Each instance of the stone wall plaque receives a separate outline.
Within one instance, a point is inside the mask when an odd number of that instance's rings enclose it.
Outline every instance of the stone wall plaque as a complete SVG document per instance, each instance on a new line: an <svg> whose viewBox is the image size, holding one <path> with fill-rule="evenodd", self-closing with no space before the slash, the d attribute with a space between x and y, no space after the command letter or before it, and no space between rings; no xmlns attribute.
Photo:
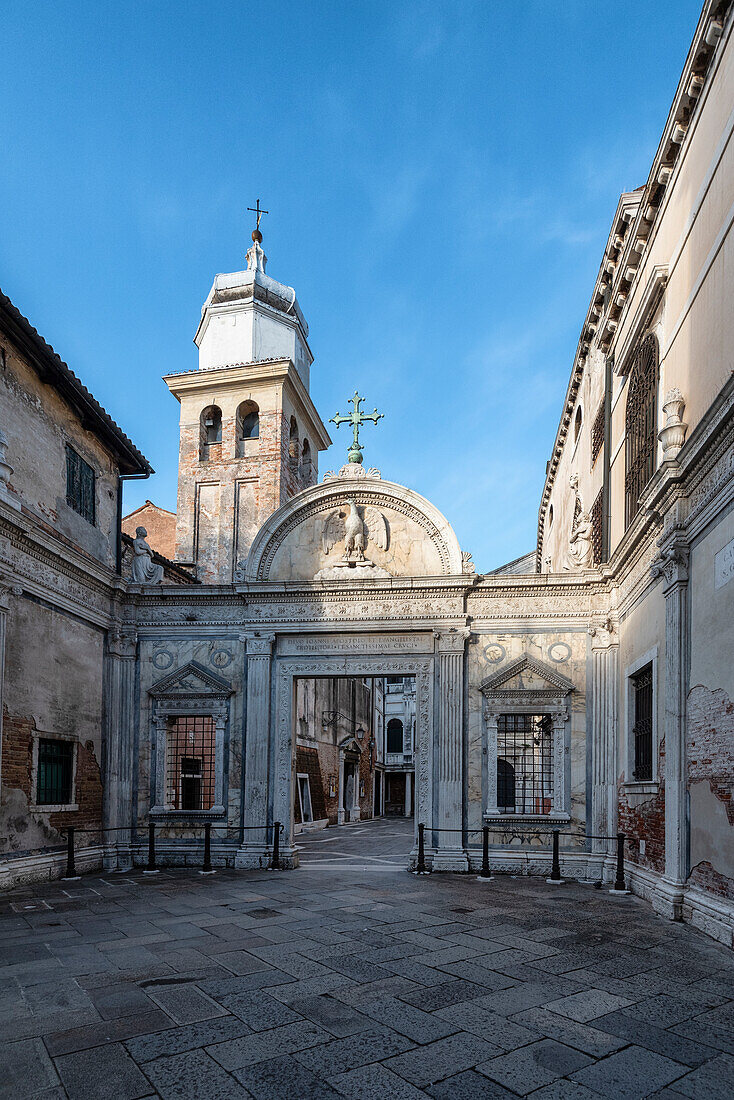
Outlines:
<svg viewBox="0 0 734 1100"><path fill-rule="evenodd" d="M734 578L734 538L715 555L715 588L718 589L722 587Z"/></svg>

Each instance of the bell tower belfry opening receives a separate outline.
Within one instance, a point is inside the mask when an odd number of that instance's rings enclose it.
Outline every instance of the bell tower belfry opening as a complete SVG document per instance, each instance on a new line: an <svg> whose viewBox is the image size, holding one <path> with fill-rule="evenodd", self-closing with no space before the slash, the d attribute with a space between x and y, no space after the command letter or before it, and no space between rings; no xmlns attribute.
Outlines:
<svg viewBox="0 0 734 1100"><path fill-rule="evenodd" d="M201 320L194 339L199 351L199 369L168 375L164 380L181 405L176 550L176 561L195 564L197 579L204 583L229 583L241 577L253 538L266 519L297 493L318 481L318 454L332 442L309 394L312 355L308 342L308 327L292 289L267 275L261 231L255 228L244 271L217 275L202 310Z"/></svg>

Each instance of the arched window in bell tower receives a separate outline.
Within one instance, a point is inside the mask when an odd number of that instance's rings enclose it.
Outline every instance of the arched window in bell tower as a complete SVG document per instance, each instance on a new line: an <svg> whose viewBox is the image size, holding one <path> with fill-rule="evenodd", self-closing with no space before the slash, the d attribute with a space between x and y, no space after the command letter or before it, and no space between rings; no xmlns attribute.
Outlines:
<svg viewBox="0 0 734 1100"><path fill-rule="evenodd" d="M308 439L304 439L302 444L301 461L301 479L304 485L308 485L311 479L312 469L311 449Z"/></svg>
<svg viewBox="0 0 734 1100"><path fill-rule="evenodd" d="M204 409L200 418L200 461L217 460L221 455L222 429L222 413L218 406L212 405Z"/></svg>
<svg viewBox="0 0 734 1100"><path fill-rule="evenodd" d="M289 463L292 469L297 470L298 468L300 451L299 446L298 426L295 417L291 417L290 423L289 442Z"/></svg>
<svg viewBox="0 0 734 1100"><path fill-rule="evenodd" d="M245 401L238 407L236 420L237 424L236 451L237 457L243 457L249 453L248 440L259 440L259 409L256 403L252 401Z"/></svg>

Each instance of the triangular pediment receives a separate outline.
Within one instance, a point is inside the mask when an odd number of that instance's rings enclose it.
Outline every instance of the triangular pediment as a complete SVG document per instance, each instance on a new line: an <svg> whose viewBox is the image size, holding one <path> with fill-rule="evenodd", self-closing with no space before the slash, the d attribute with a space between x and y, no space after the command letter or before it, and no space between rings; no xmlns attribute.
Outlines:
<svg viewBox="0 0 734 1100"><path fill-rule="evenodd" d="M187 695L230 695L233 690L230 683L196 662L193 661L171 672L153 684L148 693L154 696Z"/></svg>
<svg viewBox="0 0 734 1100"><path fill-rule="evenodd" d="M340 752L361 754L361 748L357 740L353 736L349 736L340 742L338 747Z"/></svg>
<svg viewBox="0 0 734 1100"><path fill-rule="evenodd" d="M500 691L524 691L553 690L557 693L564 694L574 690L573 683L554 669L542 662L527 655L523 655L484 680L479 690L484 694Z"/></svg>

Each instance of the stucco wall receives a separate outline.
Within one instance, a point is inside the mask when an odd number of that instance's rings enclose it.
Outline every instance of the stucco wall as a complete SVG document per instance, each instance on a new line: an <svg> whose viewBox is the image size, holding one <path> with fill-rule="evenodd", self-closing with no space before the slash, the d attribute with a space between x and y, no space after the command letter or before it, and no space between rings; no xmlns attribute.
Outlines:
<svg viewBox="0 0 734 1100"><path fill-rule="evenodd" d="M117 469L110 456L93 434L83 429L78 418L51 387L43 384L11 347L7 356L6 369L0 375L0 422L8 440L7 460L13 468L11 487L24 507L52 531L110 567L114 567L116 552L117 500ZM96 479L95 524L91 524L66 503L66 442L95 470Z"/></svg>
<svg viewBox="0 0 734 1100"><path fill-rule="evenodd" d="M104 634L73 617L26 599L18 599L7 624L2 759L2 802L0 806L0 842L10 851L33 849L47 843L63 843L58 829L65 826L87 827L101 823L102 801L101 775L103 698L102 671ZM58 736L76 742L75 811L47 811L27 808L35 802L33 766L33 740L42 735Z"/></svg>

